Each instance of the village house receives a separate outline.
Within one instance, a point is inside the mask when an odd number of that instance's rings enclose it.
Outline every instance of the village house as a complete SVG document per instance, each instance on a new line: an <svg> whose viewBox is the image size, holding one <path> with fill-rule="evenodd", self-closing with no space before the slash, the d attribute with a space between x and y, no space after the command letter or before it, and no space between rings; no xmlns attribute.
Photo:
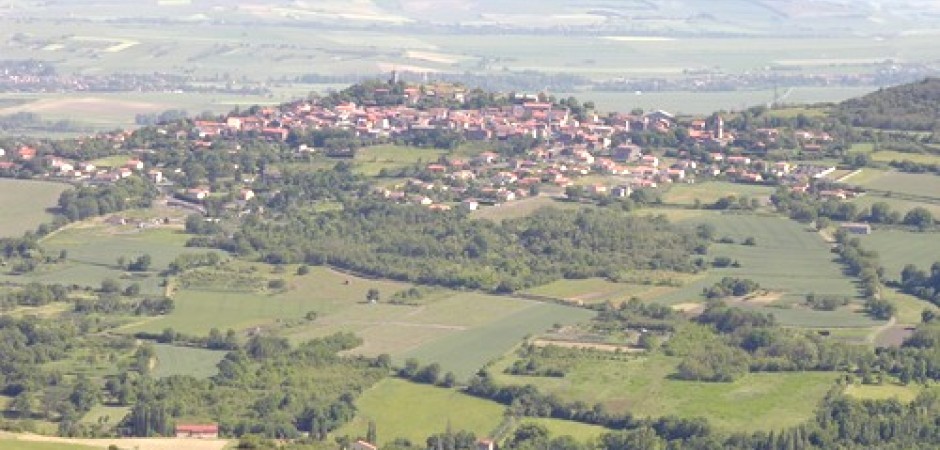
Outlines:
<svg viewBox="0 0 940 450"><path fill-rule="evenodd" d="M216 424L180 424L175 426L175 434L177 438L189 438L212 439L219 439L219 426Z"/></svg>

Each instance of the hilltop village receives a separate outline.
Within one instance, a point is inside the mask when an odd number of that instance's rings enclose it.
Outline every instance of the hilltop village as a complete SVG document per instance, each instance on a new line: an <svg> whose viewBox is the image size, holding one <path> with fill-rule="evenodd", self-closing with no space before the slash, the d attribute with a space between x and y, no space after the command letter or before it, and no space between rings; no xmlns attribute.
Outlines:
<svg viewBox="0 0 940 450"><path fill-rule="evenodd" d="M257 107L217 117L175 121L136 131L113 132L76 140L70 150L40 141L16 144L9 150L0 150L0 174L8 176L37 176L104 185L139 173L183 201L201 202L212 197L244 202L254 199L256 183L281 174L277 167L233 168L243 176L225 188L201 175L186 174L186 168L157 157L160 139L198 153L224 152L233 156L244 142L265 141L282 149L293 159L332 158L338 161L353 158L358 148L372 144L393 143L432 148L455 148L462 144L483 150L459 157L443 156L399 172L383 170L379 177L401 179L397 182L380 184L373 193L394 202L410 202L441 210L459 207L474 211L482 206L503 204L539 194L576 199L629 197L634 191L674 183L694 183L704 177L716 177L734 182L790 186L795 193L813 191L813 181L835 172L835 166L790 162L783 149L805 161L830 153L838 142L827 132L801 117L796 126L756 127L737 119L728 124L722 112L705 117L678 117L664 111L599 114L587 103L526 94L497 95L450 85L407 85L396 81L359 85L328 97L314 97L274 107ZM82 154L82 148L108 148L138 155L125 161L111 161L107 168L69 155ZM857 193L825 186L818 189L819 196L845 199Z"/></svg>

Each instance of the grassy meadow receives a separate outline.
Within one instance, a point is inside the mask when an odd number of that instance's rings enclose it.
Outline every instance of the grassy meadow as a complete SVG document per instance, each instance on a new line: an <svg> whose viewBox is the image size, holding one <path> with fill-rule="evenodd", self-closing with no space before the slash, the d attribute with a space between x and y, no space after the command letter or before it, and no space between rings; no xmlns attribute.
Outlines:
<svg viewBox="0 0 940 450"><path fill-rule="evenodd" d="M58 198L62 192L70 188L68 184L3 178L0 181L0 226L0 237L18 237L27 231L34 231L39 225L51 221L53 216L49 210L57 205Z"/></svg>
<svg viewBox="0 0 940 450"><path fill-rule="evenodd" d="M382 168L393 170L419 164L429 164L437 161L439 157L449 153L444 150L429 148L422 148L393 145L381 145L365 147L357 151L354 161L356 171L368 176L377 176Z"/></svg>
<svg viewBox="0 0 940 450"><path fill-rule="evenodd" d="M376 423L378 446L388 443L400 436L417 443L423 443L429 435L446 431L450 427L454 430L465 430L473 432L480 437L489 436L502 422L505 409L503 405L487 400L469 396L456 390L417 384L398 379L390 378L382 381L363 393L356 401L358 411L355 419L332 434L338 436L365 437L370 420Z"/></svg>
<svg viewBox="0 0 940 450"><path fill-rule="evenodd" d="M45 266L38 271L18 276L0 276L0 280L14 282L28 282L59 283L97 288L104 279L113 279L126 286L132 283L140 283L142 292L151 295L162 295L164 291L158 272L166 269L171 261L182 253L198 251L184 248L188 237L179 230L170 228L139 229L133 226L111 226L98 219L71 225L48 236L41 241L44 247L50 255L56 255L61 251L67 252L67 261ZM149 272L130 274L117 265L118 258L123 256L129 261L145 254L150 255L153 261Z"/></svg>
<svg viewBox="0 0 940 450"><path fill-rule="evenodd" d="M913 264L923 270L929 271L929 267L934 263L940 261L940 234L934 233L927 233L890 229L878 229L871 234L862 237L862 241L865 248L878 252L880 263L886 268L886 279L891 280L900 280L901 271L906 264Z"/></svg>
<svg viewBox="0 0 940 450"><path fill-rule="evenodd" d="M218 373L217 365L224 357L227 352L177 346L158 344L154 346L156 361L152 374L155 378L164 378L176 375L186 375L198 378L208 378Z"/></svg>
<svg viewBox="0 0 940 450"><path fill-rule="evenodd" d="M716 181L690 184L672 184L663 195L663 201L667 203L685 205L693 205L696 199L704 205L711 204L722 198L729 196L767 199L774 191L774 187L770 186L756 185Z"/></svg>
<svg viewBox="0 0 940 450"><path fill-rule="evenodd" d="M612 432L613 431L601 426L591 425L573 421L545 418L524 418L519 421L520 425L531 424L542 426L546 428L552 437L565 436L571 436L577 441L584 443L590 442L597 438L603 434Z"/></svg>
<svg viewBox="0 0 940 450"><path fill-rule="evenodd" d="M526 308L512 314L497 318L484 325L449 335L401 354L400 358L415 358L423 362L438 362L445 371L453 371L460 380L465 380L474 374L483 365L508 351L526 336L541 333L558 324L564 325L587 321L595 315L593 311L547 303L531 302Z"/></svg>
<svg viewBox="0 0 940 450"><path fill-rule="evenodd" d="M515 376L502 373L515 359L511 355L490 368L490 372L497 382L523 385L532 383L543 392L555 394L565 401L583 401L589 404L600 402L611 412L629 412L638 416L651 416L676 415L680 417L707 417L714 426L725 431L766 430L780 429L798 424L811 418L818 403L833 385L837 375L833 373L806 372L788 373L752 373L732 383L695 382L676 380L670 377L680 360L662 355L640 356L628 361L593 360L581 362L563 378Z"/></svg>
<svg viewBox="0 0 940 450"><path fill-rule="evenodd" d="M0 436L0 448L7 450L90 450L100 448L90 446L53 442L42 442L24 441L16 439L8 439Z"/></svg>

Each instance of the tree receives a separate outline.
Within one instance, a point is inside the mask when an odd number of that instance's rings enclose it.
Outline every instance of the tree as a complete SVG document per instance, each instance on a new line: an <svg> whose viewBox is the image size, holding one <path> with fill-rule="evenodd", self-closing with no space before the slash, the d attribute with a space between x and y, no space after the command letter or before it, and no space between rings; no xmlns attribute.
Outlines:
<svg viewBox="0 0 940 450"><path fill-rule="evenodd" d="M456 377L454 373L449 371L445 375L441 384L445 387L446 387L450 388L455 386L457 382L457 381Z"/></svg>
<svg viewBox="0 0 940 450"><path fill-rule="evenodd" d="M143 272L149 270L152 263L152 257L148 254L144 254L128 265L127 270L134 272Z"/></svg>
<svg viewBox="0 0 940 450"><path fill-rule="evenodd" d="M104 293L115 293L120 291L120 285L115 279L107 278L101 281L100 291Z"/></svg>
<svg viewBox="0 0 940 450"><path fill-rule="evenodd" d="M906 213L903 219L903 224L916 227L921 230L925 230L933 226L935 222L935 219L930 211L922 207L915 207Z"/></svg>

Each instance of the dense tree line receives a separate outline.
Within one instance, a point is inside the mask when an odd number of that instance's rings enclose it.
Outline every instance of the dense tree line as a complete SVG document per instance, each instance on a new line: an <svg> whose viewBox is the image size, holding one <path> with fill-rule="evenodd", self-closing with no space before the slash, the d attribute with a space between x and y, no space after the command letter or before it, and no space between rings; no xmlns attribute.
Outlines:
<svg viewBox="0 0 940 450"><path fill-rule="evenodd" d="M230 436L253 434L282 439L296 439L304 432L318 439L346 423L355 413L354 400L359 393L387 375L389 368L378 360L340 357L336 353L361 345L361 340L351 334L335 334L293 347L282 338L259 336L252 337L242 346L228 353L219 365L219 374L207 380L179 376L161 379L146 377L127 377L109 384L109 395L132 402L133 409L121 426L126 433L136 435L167 435L169 424L181 417L218 417L223 434ZM279 386L275 391L269 386Z"/></svg>
<svg viewBox="0 0 940 450"><path fill-rule="evenodd" d="M58 205L62 214L70 220L74 221L134 208L148 208L156 196L156 192L152 185L143 178L132 176L118 181L113 184L94 187L90 186L62 192L58 201Z"/></svg>
<svg viewBox="0 0 940 450"><path fill-rule="evenodd" d="M194 244L213 245L242 254L258 253L268 263L288 263L327 264L371 275L430 284L508 292L562 278L612 277L625 270L642 269L664 269L691 271L696 269L690 254L704 249L707 244L690 231L670 224L663 218L634 217L607 210L566 211L553 209L542 210L529 217L497 223L467 220L461 211L442 213L419 207L364 201L348 204L342 210L308 214L299 211L278 222L247 220L235 235L197 239Z"/></svg>
<svg viewBox="0 0 940 450"><path fill-rule="evenodd" d="M839 105L834 114L845 122L855 127L923 131L934 131L938 125L937 118L940 113L940 79L929 78L917 83L907 84L884 89L861 97L847 100Z"/></svg>
<svg viewBox="0 0 940 450"><path fill-rule="evenodd" d="M936 262L930 266L929 271L918 268L912 264L906 265L902 271L899 285L904 292L918 297L931 302L940 306L940 262Z"/></svg>

